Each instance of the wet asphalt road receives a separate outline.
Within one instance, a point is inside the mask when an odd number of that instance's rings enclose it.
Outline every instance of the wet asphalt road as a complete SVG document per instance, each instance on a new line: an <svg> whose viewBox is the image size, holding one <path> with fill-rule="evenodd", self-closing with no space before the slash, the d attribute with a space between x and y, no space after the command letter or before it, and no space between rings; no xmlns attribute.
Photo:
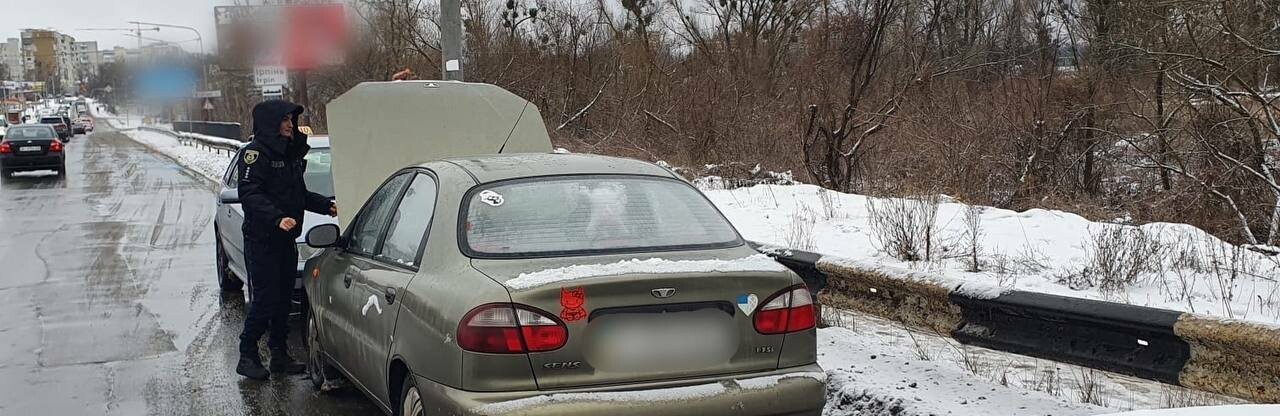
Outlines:
<svg viewBox="0 0 1280 416"><path fill-rule="evenodd" d="M0 178L0 416L15 415L368 415L381 414L365 397L349 389L323 394L314 391L304 375L278 377L266 382L245 381L235 374L236 342L245 309L242 297L222 295L214 277L213 184L98 122L101 131L88 136L76 136L68 146L68 174ZM301 322L293 321L292 356L305 359L300 336Z"/></svg>

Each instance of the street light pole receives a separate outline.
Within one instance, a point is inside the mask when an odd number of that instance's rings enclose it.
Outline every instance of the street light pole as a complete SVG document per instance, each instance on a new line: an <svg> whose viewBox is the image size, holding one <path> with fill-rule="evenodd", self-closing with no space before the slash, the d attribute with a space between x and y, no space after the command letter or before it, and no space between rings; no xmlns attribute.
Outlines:
<svg viewBox="0 0 1280 416"><path fill-rule="evenodd" d="M463 36L461 17L461 0L441 0L440 28L442 60L441 67L443 79L460 81L464 79L462 48Z"/></svg>

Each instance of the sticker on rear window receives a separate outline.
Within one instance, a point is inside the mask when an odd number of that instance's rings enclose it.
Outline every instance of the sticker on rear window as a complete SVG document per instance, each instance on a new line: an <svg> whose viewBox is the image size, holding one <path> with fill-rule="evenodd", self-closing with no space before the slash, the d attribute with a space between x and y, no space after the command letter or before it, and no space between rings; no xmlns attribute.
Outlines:
<svg viewBox="0 0 1280 416"><path fill-rule="evenodd" d="M491 206L497 207L502 205L505 201L502 195L490 190L484 190L479 195L480 200L487 204Z"/></svg>

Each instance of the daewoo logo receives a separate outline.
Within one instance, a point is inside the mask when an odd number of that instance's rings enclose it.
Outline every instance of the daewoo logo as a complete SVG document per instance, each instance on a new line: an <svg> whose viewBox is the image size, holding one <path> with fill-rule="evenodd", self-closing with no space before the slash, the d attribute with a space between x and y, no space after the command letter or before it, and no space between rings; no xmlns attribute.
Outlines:
<svg viewBox="0 0 1280 416"><path fill-rule="evenodd" d="M652 289L651 292L652 295L657 298L668 298L674 295L677 289L673 288L658 288L656 289Z"/></svg>

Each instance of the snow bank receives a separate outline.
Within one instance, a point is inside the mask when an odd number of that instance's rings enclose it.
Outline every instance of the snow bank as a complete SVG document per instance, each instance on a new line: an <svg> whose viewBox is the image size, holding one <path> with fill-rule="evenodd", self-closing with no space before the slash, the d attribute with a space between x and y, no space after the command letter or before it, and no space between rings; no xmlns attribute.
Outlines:
<svg viewBox="0 0 1280 416"><path fill-rule="evenodd" d="M883 275L888 277L941 286L946 288L955 293L978 299L994 299L1012 289L982 282L968 281L939 274L916 271L900 267L831 256L825 256L818 262L840 267L862 270Z"/></svg>
<svg viewBox="0 0 1280 416"><path fill-rule="evenodd" d="M212 152L194 147L182 145L177 138L165 133L149 130L131 130L123 132L125 135L143 144L149 148L173 159L183 166L187 167L214 182L219 182L231 161L231 156Z"/></svg>
<svg viewBox="0 0 1280 416"><path fill-rule="evenodd" d="M89 114L97 120L104 122L110 127L118 129L135 128L141 125L142 117L138 115L127 117L120 117L99 107L96 101L91 99L86 99Z"/></svg>
<svg viewBox="0 0 1280 416"><path fill-rule="evenodd" d="M515 278L508 280L504 284L511 289L522 290L549 284L558 283L591 277L612 276L640 273L727 273L761 271L787 271L785 267L763 254L758 254L739 259L727 260L685 260L675 261L658 258L626 260L608 264L598 264L576 265L521 274Z"/></svg>
<svg viewBox="0 0 1280 416"><path fill-rule="evenodd" d="M897 273L906 270L925 272L935 276L909 275L916 279L946 283L985 297L999 293L993 287L1031 291L1162 308L1258 322L1280 323L1280 257L1265 256L1256 246L1246 249L1230 245L1197 228L1184 224L1157 223L1135 226L1090 221L1076 214L1055 210L1033 209L1022 212L977 206L981 232L978 241L979 272L971 272L965 215L970 206L945 200L938 205L933 261L904 262L885 253L874 231L869 203L882 206L891 200L828 191L814 185L762 185L724 190L708 184L701 189L747 239L770 245L775 250L788 247L856 261L860 267L874 265ZM1098 249L1097 238L1117 231L1147 240L1159 252L1150 256L1153 266L1119 290L1105 290L1097 284L1082 284L1079 276L1092 271ZM698 183L716 184L720 181L707 180Z"/></svg>

